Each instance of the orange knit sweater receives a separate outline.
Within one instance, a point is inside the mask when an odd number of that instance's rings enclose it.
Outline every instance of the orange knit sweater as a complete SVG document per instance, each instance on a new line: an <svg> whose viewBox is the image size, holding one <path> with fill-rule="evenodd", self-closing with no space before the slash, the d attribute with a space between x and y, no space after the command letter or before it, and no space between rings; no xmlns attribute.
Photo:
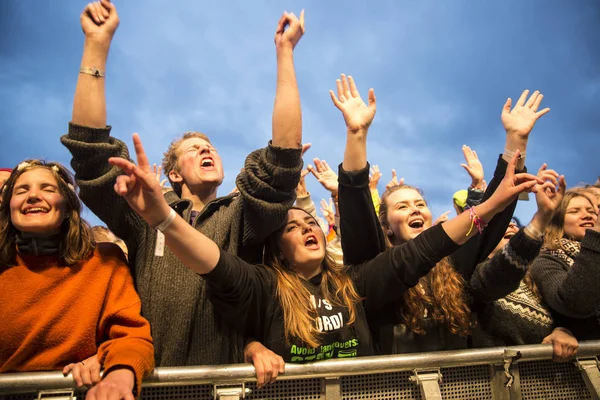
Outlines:
<svg viewBox="0 0 600 400"><path fill-rule="evenodd" d="M141 303L122 252L115 244L98 243L91 259L70 267L61 265L57 256L40 256L18 255L16 266L0 266L0 372L58 370L70 363L77 363L96 353L106 372L118 365L132 367L135 374L137 392L141 386L141 380L149 374L154 366L154 350L150 333L150 325L140 314Z"/></svg>

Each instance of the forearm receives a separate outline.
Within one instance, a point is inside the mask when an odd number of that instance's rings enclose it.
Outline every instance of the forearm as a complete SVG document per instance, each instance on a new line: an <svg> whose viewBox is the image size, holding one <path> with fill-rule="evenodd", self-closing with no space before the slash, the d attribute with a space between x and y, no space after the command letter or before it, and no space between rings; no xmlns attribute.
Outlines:
<svg viewBox="0 0 600 400"><path fill-rule="evenodd" d="M277 48L277 83L272 122L272 145L287 148L300 148L302 141L302 121L300 97L295 72L293 58L293 49L286 47Z"/></svg>
<svg viewBox="0 0 600 400"><path fill-rule="evenodd" d="M178 215L173 222L164 233L167 245L174 254L186 267L199 274L206 274L212 271L218 263L220 256L219 247L211 240L203 234L195 229ZM161 215L169 215L164 213Z"/></svg>
<svg viewBox="0 0 600 400"><path fill-rule="evenodd" d="M385 237L380 223L374 209L370 192L368 186L368 170L366 163L362 170L349 172L342 165L339 171L339 209L340 221L339 226L344 254L344 261L346 265L357 265L373 258L386 249Z"/></svg>
<svg viewBox="0 0 600 400"><path fill-rule="evenodd" d="M471 237L478 233L478 228L472 220L470 211L465 211L456 217L442 224L444 230L454 243L461 245L467 241ZM496 212L490 204L486 201L477 206L472 208L478 217L482 219L486 224L495 216Z"/></svg>
<svg viewBox="0 0 600 400"><path fill-rule="evenodd" d="M346 144L342 166L345 171L349 172L362 170L367 164L367 149L366 147L367 131L359 132L357 133L348 131L347 134Z"/></svg>
<svg viewBox="0 0 600 400"><path fill-rule="evenodd" d="M306 194L301 196L297 194L296 202L295 206L301 208L305 211L314 217L317 218L316 206L315 205L311 197L310 193L306 193Z"/></svg>
<svg viewBox="0 0 600 400"><path fill-rule="evenodd" d="M107 124L105 89L105 77L98 77L83 73L79 73L75 93L73 107L72 122L76 124L94 128L104 128ZM83 68L93 68L105 72L107 59L110 45L92 40L85 40L84 49L80 67Z"/></svg>
<svg viewBox="0 0 600 400"><path fill-rule="evenodd" d="M507 132L505 145L505 149L513 153L518 149L522 157L518 161L516 167L517 170L522 170L525 165L525 155L527 147L528 139L519 136L513 133ZM503 153L503 159L508 162L509 162L512 157L508 155Z"/></svg>
<svg viewBox="0 0 600 400"><path fill-rule="evenodd" d="M471 293L475 299L486 302L490 302L506 296L518 288L520 282L524 277L527 270L538 254L542 245L541 239L530 237L525 229L521 229L510 240L503 249L495 254L493 258L489 259L478 265L470 280L470 287Z"/></svg>

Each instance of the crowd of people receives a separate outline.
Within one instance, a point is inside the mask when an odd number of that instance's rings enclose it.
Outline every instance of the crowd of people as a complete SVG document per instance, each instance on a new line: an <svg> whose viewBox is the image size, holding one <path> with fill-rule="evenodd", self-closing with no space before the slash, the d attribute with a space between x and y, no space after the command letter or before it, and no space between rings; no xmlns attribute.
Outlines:
<svg viewBox="0 0 600 400"><path fill-rule="evenodd" d="M316 158L304 169L300 97L294 67L294 50L304 34L304 14L283 13L276 30L277 77L271 141L248 156L231 194L216 195L224 177L221 156L206 134L188 131L168 145L161 167L169 183L161 182L161 171L149 163L139 135L133 134L135 163L125 143L112 136L107 120L105 89L106 60L119 20L115 4L105 0L88 4L80 16L85 42L68 133L59 139L71 153L73 173L58 163L29 159L12 168L0 168L0 285L0 372L61 370L79 385L89 386L88 399L133 398L140 395L141 383L154 367L253 363L259 387L275 380L288 363L318 362L325 359L542 343L552 344L556 362L574 357L580 340L600 339L600 268L599 182L568 188L564 176L544 164L531 173L525 167L528 140L536 121L550 110L541 108L543 94L525 90L514 104L509 97L500 114L507 135L492 178L487 184L476 150L462 146L471 185L454 194L452 201L457 216L446 213L435 221L421 190L394 175L381 196L377 188L382 175L377 166L368 164L366 141L376 110L376 94L370 89L364 102L352 77L341 75L330 95L334 106L342 114L346 129L344 157L336 173L325 161ZM537 211L524 227L512 216L519 197L527 194L536 200ZM331 199L320 201L321 217L307 187L309 174L331 194ZM81 216L82 202L107 225L92 228Z"/></svg>

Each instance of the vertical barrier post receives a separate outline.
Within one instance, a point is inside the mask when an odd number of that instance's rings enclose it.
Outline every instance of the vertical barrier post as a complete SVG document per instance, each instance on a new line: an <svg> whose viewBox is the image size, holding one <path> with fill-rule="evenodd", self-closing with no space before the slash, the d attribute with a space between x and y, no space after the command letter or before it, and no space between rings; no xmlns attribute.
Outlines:
<svg viewBox="0 0 600 400"><path fill-rule="evenodd" d="M326 377L325 380L325 400L342 400L341 391L341 381L340 377Z"/></svg>
<svg viewBox="0 0 600 400"><path fill-rule="evenodd" d="M419 385L421 393L422 399L427 400L442 400L441 392L439 384L441 381L442 375L439 369L434 370L430 370L422 371L414 370L414 374L411 378L411 382L412 381Z"/></svg>
<svg viewBox="0 0 600 400"><path fill-rule="evenodd" d="M598 367L598 361L595 357L591 359L577 359L575 363L580 370L582 374L583 379L592 397L592 399L596 400L600 399L600 371Z"/></svg>

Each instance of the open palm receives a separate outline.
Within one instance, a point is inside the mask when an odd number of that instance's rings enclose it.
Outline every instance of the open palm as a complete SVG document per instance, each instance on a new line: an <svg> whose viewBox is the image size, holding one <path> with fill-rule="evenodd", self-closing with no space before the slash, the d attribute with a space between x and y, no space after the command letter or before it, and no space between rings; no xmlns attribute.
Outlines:
<svg viewBox="0 0 600 400"><path fill-rule="evenodd" d="M347 78L343 73L340 79L336 80L337 90L337 98L332 90L329 91L334 104L342 113L348 130L354 133L367 130L373 121L376 111L376 100L374 90L370 89L368 95L368 105L362 100L351 75Z"/></svg>
<svg viewBox="0 0 600 400"><path fill-rule="evenodd" d="M544 96L537 90L527 99L530 90L525 90L520 97L512 111L511 109L512 101L509 97L502 110L501 119L504 127L507 133L513 133L523 138L527 138L538 119L551 110L547 108L537 111Z"/></svg>

